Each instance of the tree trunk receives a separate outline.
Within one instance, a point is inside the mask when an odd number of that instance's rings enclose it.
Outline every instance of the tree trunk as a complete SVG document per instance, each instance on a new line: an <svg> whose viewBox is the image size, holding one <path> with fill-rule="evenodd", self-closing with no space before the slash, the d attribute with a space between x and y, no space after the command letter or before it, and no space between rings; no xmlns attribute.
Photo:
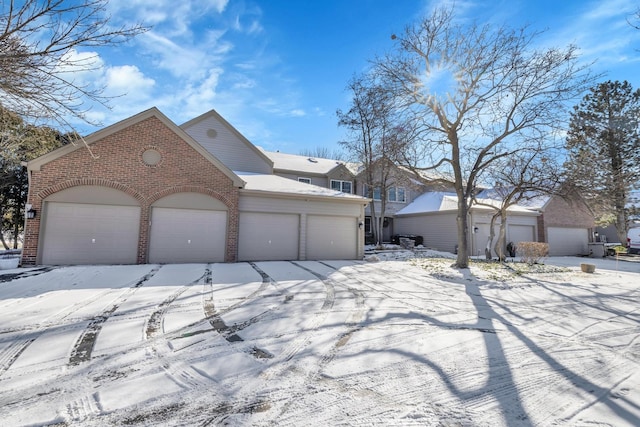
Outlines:
<svg viewBox="0 0 640 427"><path fill-rule="evenodd" d="M378 216L376 213L375 206L375 202L373 199L370 205L371 211L371 229L376 246L380 245L379 236L380 226L378 218Z"/></svg>
<svg viewBox="0 0 640 427"><path fill-rule="evenodd" d="M6 242L4 238L4 235L1 229L0 232L0 241L2 244L5 250L9 250L10 248Z"/></svg>
<svg viewBox="0 0 640 427"><path fill-rule="evenodd" d="M468 209L467 202L463 194L458 194L458 201L457 230L458 238L458 249L456 265L459 268L468 268Z"/></svg>
<svg viewBox="0 0 640 427"><path fill-rule="evenodd" d="M498 215L499 214L494 214L491 218L490 225L490 229L487 244L485 248L485 256L487 260L491 260L492 258L492 254L491 249L493 240L495 236L495 222Z"/></svg>
<svg viewBox="0 0 640 427"><path fill-rule="evenodd" d="M506 255L505 251L506 245L506 235L507 217L506 208L500 211L499 213L501 220L498 239L497 240L494 249L497 255L500 262L504 262L506 259Z"/></svg>

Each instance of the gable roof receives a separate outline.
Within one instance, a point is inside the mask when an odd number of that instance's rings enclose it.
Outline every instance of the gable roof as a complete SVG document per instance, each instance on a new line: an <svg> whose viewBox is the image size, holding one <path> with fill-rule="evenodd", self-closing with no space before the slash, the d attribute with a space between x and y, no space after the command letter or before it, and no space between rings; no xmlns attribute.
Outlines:
<svg viewBox="0 0 640 427"><path fill-rule="evenodd" d="M411 203L396 213L396 215L404 215L436 212L455 211L457 208L457 204L458 198L456 194L452 192L443 192L429 191L419 196ZM500 207L500 201L495 199L485 198L477 198L479 203L475 203L469 208L476 210L486 210L493 209L489 206ZM535 209L520 205L513 205L507 208L507 212L516 213L537 215L538 213Z"/></svg>
<svg viewBox="0 0 640 427"><path fill-rule="evenodd" d="M523 200L519 201L518 205L529 209L543 211L553 196L546 194L542 194L530 191L525 191ZM489 189L484 189L477 194L478 198L482 199L501 200L500 192L494 188L487 188Z"/></svg>
<svg viewBox="0 0 640 427"><path fill-rule="evenodd" d="M278 152L271 152L265 151L264 154L272 160L274 169L281 172L295 172L319 175L327 175L333 170L339 167L345 167L345 171L352 172L345 166L344 162L330 159L321 158L282 153Z"/></svg>
<svg viewBox="0 0 640 427"><path fill-rule="evenodd" d="M242 192L247 193L255 192L260 194L269 193L274 195L301 198L318 198L331 199L336 201L353 202L359 203L364 205L368 204L370 200L364 197L310 184L303 183L276 175L251 173L237 171L236 173L247 183Z"/></svg>
<svg viewBox="0 0 640 427"><path fill-rule="evenodd" d="M274 164L272 160L261 150L252 143L241 133L217 112L213 108L211 110L196 117L180 125L181 129L185 130L192 127L205 120L212 118L219 122L224 126L235 136L242 142L252 151L272 168Z"/></svg>
<svg viewBox="0 0 640 427"><path fill-rule="evenodd" d="M238 176L219 160L204 148L184 131L169 119L155 107L149 109L102 129L91 134L84 138L84 143L89 146L115 133L133 125L153 117L157 118L166 126L200 154L208 160L218 169L231 179L236 187L243 187L245 183ZM40 170L41 166L79 149L87 149L83 144L69 144L48 153L26 163L29 170Z"/></svg>

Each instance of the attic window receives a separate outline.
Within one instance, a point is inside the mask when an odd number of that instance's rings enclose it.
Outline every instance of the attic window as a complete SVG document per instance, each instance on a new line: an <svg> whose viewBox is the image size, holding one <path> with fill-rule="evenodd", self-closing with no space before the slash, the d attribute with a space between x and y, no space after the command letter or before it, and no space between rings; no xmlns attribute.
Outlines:
<svg viewBox="0 0 640 427"><path fill-rule="evenodd" d="M308 161L312 163L318 163L318 161L314 158L308 158Z"/></svg>
<svg viewBox="0 0 640 427"><path fill-rule="evenodd" d="M216 130L211 128L209 129L208 129L206 133L209 138L216 138L218 134Z"/></svg>

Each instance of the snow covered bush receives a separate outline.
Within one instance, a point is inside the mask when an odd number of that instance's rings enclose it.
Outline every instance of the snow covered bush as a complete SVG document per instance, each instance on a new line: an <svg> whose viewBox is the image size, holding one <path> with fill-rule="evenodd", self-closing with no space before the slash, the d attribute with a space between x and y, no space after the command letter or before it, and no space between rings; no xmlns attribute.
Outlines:
<svg viewBox="0 0 640 427"><path fill-rule="evenodd" d="M532 242L521 242L517 244L517 253L521 258L522 261L530 265L536 264L540 262L540 260L548 255L549 249L548 243Z"/></svg>

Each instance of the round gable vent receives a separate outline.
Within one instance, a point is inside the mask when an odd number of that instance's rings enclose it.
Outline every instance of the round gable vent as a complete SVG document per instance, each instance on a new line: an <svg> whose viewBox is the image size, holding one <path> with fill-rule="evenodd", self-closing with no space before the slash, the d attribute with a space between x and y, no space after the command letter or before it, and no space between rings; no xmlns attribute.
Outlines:
<svg viewBox="0 0 640 427"><path fill-rule="evenodd" d="M210 138L216 138L218 133L216 133L218 132L214 129L211 128L207 130L207 136Z"/></svg>
<svg viewBox="0 0 640 427"><path fill-rule="evenodd" d="M142 160L145 165L150 166L157 166L160 162L162 158L162 156L160 152L154 149L146 149L142 154Z"/></svg>

